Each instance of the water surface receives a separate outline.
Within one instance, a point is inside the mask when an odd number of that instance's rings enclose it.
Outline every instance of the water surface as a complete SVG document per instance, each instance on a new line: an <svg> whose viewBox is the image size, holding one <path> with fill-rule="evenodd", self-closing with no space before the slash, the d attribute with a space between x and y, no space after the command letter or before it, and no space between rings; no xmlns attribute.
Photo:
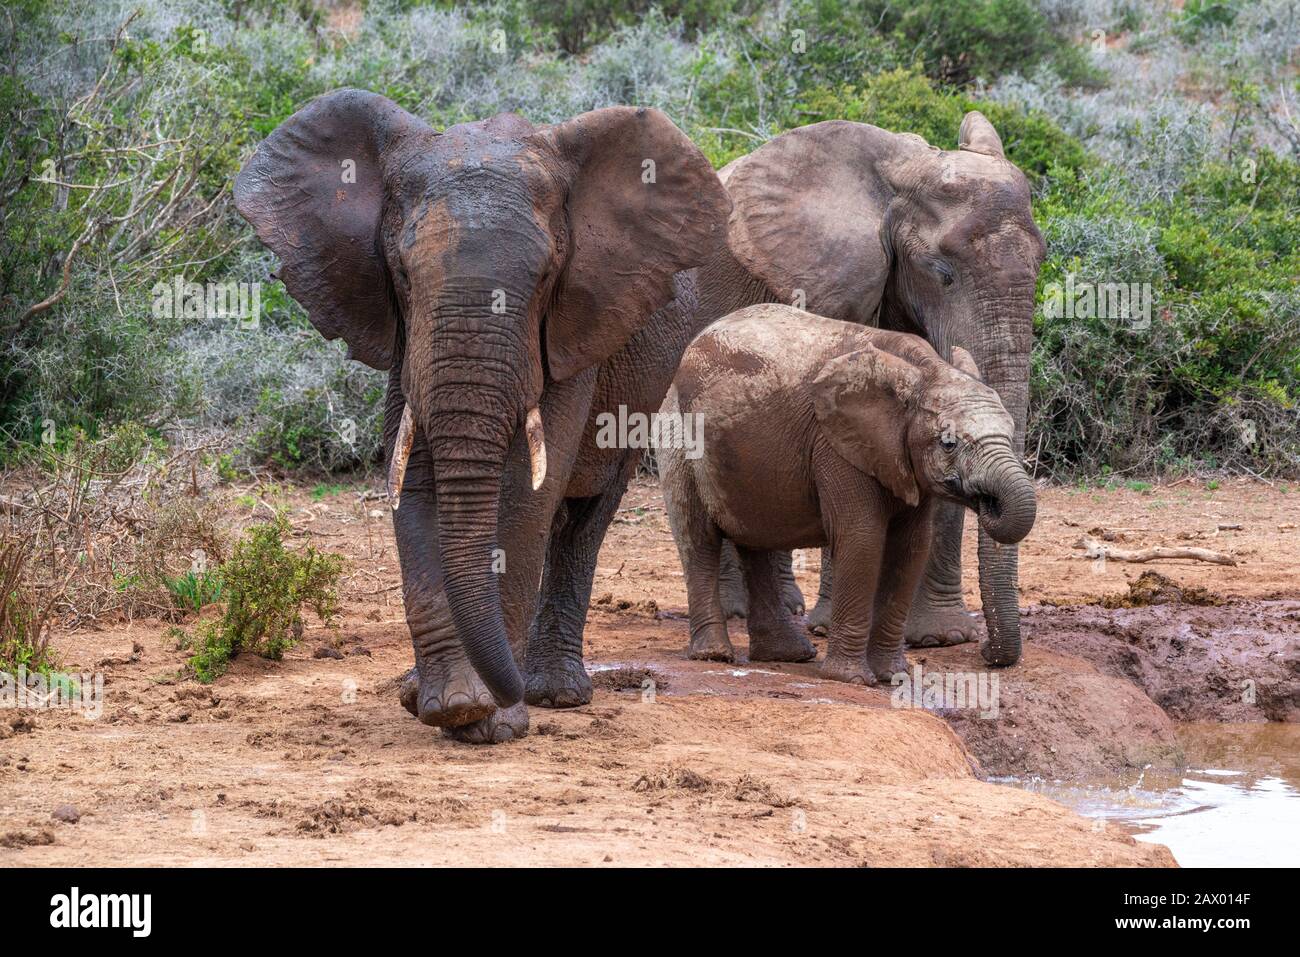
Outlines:
<svg viewBox="0 0 1300 957"><path fill-rule="evenodd" d="M1300 724L1231 724L1193 723L1178 726L1178 738L1186 753L1189 768L1180 774L1149 768L1130 779L1079 783L1016 779L1012 782L1071 807L1086 817L1116 821L1131 830L1137 839L1166 845L1183 867L1221 866L1300 867Z"/></svg>

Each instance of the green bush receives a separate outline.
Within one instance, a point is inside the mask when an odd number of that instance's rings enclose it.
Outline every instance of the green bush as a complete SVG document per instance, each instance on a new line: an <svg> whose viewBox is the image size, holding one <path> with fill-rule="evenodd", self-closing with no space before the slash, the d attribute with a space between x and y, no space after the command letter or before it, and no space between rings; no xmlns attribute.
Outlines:
<svg viewBox="0 0 1300 957"><path fill-rule="evenodd" d="M198 652L189 661L191 671L201 682L209 683L224 673L230 660L245 650L276 661L301 638L304 629L303 608L309 608L328 626L338 613L337 584L343 568L343 557L321 552L309 545L294 553L285 548L282 540L291 527L282 515L271 522L251 527L219 570L226 607L220 619L200 624L197 637Z"/></svg>
<svg viewBox="0 0 1300 957"><path fill-rule="evenodd" d="M1300 251L1292 241L1294 210L1300 202L1300 165L1263 150L1253 158L1254 167L1205 161L1169 203L1132 198L1115 172L1102 168L1080 178L1060 177L1038 206L1050 249L1039 289L1071 272L1087 281L1150 282L1155 306L1149 329L1108 319L1037 316L1029 448L1042 444L1042 462L1058 474L1094 473L1104 466L1145 471L1192 466L1238 466L1294 473L1300 452L1296 405L1300 392L1300 295L1294 277L1300 274Z"/></svg>
<svg viewBox="0 0 1300 957"><path fill-rule="evenodd" d="M1221 31L1231 26L1237 17L1241 3L1237 0L1186 0L1178 21L1178 31L1185 39L1194 42L1207 32Z"/></svg>
<svg viewBox="0 0 1300 957"><path fill-rule="evenodd" d="M1072 175L1087 165L1087 157L1080 142L1062 131L1046 116L1033 112L1026 113L996 102L974 100L960 93L942 91L914 67L888 70L863 80L860 84L832 89L822 88L811 91L799 106L805 123L839 118L868 123L893 131L916 133L940 149L956 149L961 120L967 111L977 109L987 116L998 131L1008 158L1032 177L1042 177L1054 166L1060 175Z"/></svg>
<svg viewBox="0 0 1300 957"><path fill-rule="evenodd" d="M879 23L881 31L891 36L899 50L911 50L922 59L926 73L941 84L964 87L979 78L990 81L1011 71L1029 71L1042 62L1051 62L1063 78L1075 85L1100 86L1102 76L1091 67L1081 50L1055 36L1038 6L1030 0L918 0L904 5L885 0L867 0L863 13L869 23Z"/></svg>
<svg viewBox="0 0 1300 957"><path fill-rule="evenodd" d="M385 376L346 361L338 343L324 343L280 285L266 280L276 265L231 206L230 181L253 146L313 96L344 84L380 91L439 127L512 109L541 124L622 101L664 108L719 167L786 130L823 119L846 118L919 134L938 147L953 148L963 112L978 107L998 128L1009 158L1028 173L1035 189L1035 216L1050 243L1043 284L1070 274L1151 281L1158 305L1151 330L1039 315L1029 445L1063 478L1101 468L1179 468L1199 463L1296 472L1296 132L1281 99L1293 85L1295 24L1290 1L1189 0L1179 11L1145 0L1082 8L1065 0L662 0L369 1L353 29L311 0L216 3L116 0L72 5L13 0L16 30L0 33L0 314L0 458L48 455L129 424L151 437L198 430L224 436L220 470L228 480L248 465L327 474L376 462ZM181 274L189 281L263 282L261 326L255 330L152 314L150 289ZM1086 35L1094 28L1130 35L1102 56L1091 53ZM152 195L141 184L169 184Z"/></svg>
<svg viewBox="0 0 1300 957"><path fill-rule="evenodd" d="M693 36L725 22L733 22L753 12L760 4L753 0L596 0L527 0L507 7L509 14L499 20L516 24L527 20L549 35L560 49L570 55L581 54L610 36L618 27L637 22L656 9L669 19L680 22ZM469 10L476 5L466 4Z"/></svg>

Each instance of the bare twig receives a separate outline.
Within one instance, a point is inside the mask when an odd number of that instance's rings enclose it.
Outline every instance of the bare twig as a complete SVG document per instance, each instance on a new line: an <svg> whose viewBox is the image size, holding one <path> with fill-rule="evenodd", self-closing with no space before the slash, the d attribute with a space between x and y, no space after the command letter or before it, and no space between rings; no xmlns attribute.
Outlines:
<svg viewBox="0 0 1300 957"><path fill-rule="evenodd" d="M1233 566L1237 565L1237 560L1225 554L1201 548L1191 547L1174 547L1156 546L1133 550L1119 548L1101 542L1089 536L1084 536L1075 543L1074 548L1084 550L1084 557L1091 559L1099 558L1121 562L1136 563L1145 563L1157 560L1178 559L1187 559L1223 565Z"/></svg>

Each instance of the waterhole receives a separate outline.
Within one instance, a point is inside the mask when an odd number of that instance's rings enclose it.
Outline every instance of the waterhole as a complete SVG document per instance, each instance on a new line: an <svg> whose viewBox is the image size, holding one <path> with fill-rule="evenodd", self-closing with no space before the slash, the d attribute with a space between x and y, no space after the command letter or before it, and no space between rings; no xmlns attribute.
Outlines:
<svg viewBox="0 0 1300 957"><path fill-rule="evenodd" d="M1148 767L1128 781L1065 782L1036 779L1007 779L1009 783L1040 793L1072 808L1085 817L1114 821L1129 829L1137 839L1166 845L1182 867L1238 866L1300 866L1300 780L1300 724L1192 724L1180 726L1177 734L1187 757L1188 769L1177 774Z"/></svg>

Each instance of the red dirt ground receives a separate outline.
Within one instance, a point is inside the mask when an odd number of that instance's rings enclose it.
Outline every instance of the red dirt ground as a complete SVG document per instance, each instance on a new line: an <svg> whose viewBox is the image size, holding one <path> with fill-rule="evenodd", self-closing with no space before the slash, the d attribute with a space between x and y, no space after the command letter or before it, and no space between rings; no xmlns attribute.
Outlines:
<svg viewBox="0 0 1300 957"><path fill-rule="evenodd" d="M1080 774L1152 760L1177 763L1171 719L1101 652L1084 661L1053 640L1054 604L1074 605L1119 592L1146 567L1235 600L1300 598L1300 493L1258 483L1180 484L1146 492L1044 489L1038 525L1022 549L1022 589L1030 641L1021 667L1001 673L1002 716L997 722L892 708L888 688L865 689L819 680L814 666L745 666L743 621L731 625L742 659L735 667L687 661L684 584L656 485L640 481L630 490L600 557L587 633L587 660L599 684L591 705L565 712L534 709L528 738L492 749L457 744L412 719L397 703L394 680L412 661L397 585L397 560L384 505L345 490L316 501L303 489L289 495L296 535L351 558L338 633L314 626L282 663L243 657L212 687L177 678L185 660L157 621L114 622L55 636L67 670L106 673L106 709L98 722L60 711L0 713L0 866L59 864L488 864L1171 865L1170 854L1024 790L980 780L981 772ZM1089 562L1070 546L1096 526L1125 546L1193 544L1230 552L1243 561L1236 568L1161 561L1148 566ZM973 646L911 654L912 662L944 670L979 670ZM816 594L816 552L798 575L806 595ZM237 525L266 518L229 495ZM75 825L50 818L65 803L81 814ZM344 658L312 658L323 642L337 645ZM976 602L972 554L967 548L968 601Z"/></svg>

